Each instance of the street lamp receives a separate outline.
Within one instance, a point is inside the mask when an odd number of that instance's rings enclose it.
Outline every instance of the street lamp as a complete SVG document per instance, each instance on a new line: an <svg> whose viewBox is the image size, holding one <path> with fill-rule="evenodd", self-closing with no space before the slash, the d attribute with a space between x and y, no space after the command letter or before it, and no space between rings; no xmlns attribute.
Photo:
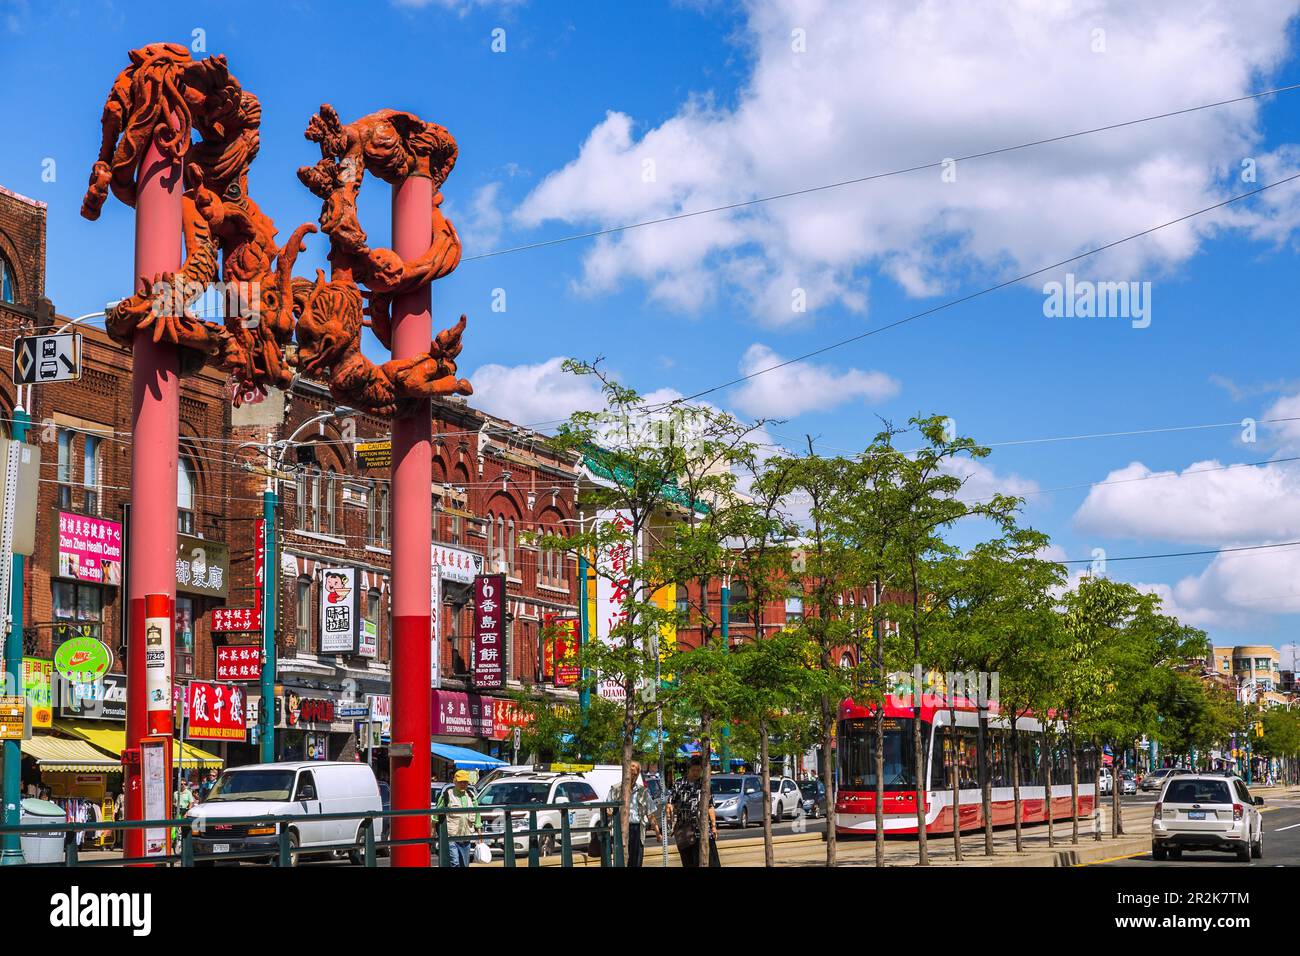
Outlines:
<svg viewBox="0 0 1300 956"><path fill-rule="evenodd" d="M287 439L273 440L269 432L265 446L247 442L239 448L264 448L267 462L266 484L263 494L264 559L263 564L262 619L263 664L261 671L261 698L258 719L261 759L264 763L274 762L274 685L276 669L276 597L278 593L278 560L276 555L278 494L279 475L286 452L295 444L299 435L312 426L333 419L346 419L356 412L349 406L339 406L330 411L320 413L300 424Z"/></svg>

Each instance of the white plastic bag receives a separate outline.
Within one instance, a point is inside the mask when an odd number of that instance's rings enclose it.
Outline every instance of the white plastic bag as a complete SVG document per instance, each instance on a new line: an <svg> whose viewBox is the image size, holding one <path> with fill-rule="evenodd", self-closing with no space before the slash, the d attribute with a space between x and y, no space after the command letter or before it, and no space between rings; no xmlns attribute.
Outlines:
<svg viewBox="0 0 1300 956"><path fill-rule="evenodd" d="M490 847L484 842L478 842L475 846L473 854L473 862L480 864L490 864L492 861L492 855Z"/></svg>

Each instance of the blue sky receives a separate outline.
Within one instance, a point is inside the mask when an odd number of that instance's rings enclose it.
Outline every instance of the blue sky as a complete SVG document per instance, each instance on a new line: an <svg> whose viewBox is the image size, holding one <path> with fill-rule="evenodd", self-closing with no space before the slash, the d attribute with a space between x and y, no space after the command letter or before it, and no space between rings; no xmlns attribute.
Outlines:
<svg viewBox="0 0 1300 956"><path fill-rule="evenodd" d="M1086 3L1030 14L1014 8L991 14L961 3L697 2L626 4L436 0L383 4L278 3L166 4L0 0L0 77L7 113L0 184L49 204L48 290L62 314L88 313L130 285L131 211L111 201L97 224L79 219L78 206L98 144L100 106L129 49L157 40L195 43L221 54L263 105L261 147L250 188L285 236L320 210L293 173L316 158L301 130L323 101L349 120L382 107L406 108L446 126L460 142L460 162L443 190L469 259L433 292L436 319L470 315L463 360L484 407L526 424L556 420L595 396L557 371L560 356L597 357L644 393L690 394L1177 217L1300 170L1300 91L957 165L955 182L929 170L591 240L475 260L486 252L957 156L1298 83L1296 3ZM708 397L736 414L787 419L767 427L773 441L799 448L810 433L826 452L859 449L883 419L940 411L995 452L969 480L973 497L995 488L1027 494L1026 520L1051 534L1059 557L1124 556L1300 541L1300 471L1292 463L1145 478L1300 454L1300 422L1263 426L1248 444L1240 427L1186 428L1300 415L1295 313L1299 182L1069 267L1079 280L1150 283L1151 325L1136 329L1129 318L1046 317L1042 276ZM1293 642L1300 605L1300 548L1109 564L1107 573L1159 590L1173 610L1222 642ZM386 187L368 183L361 210L372 239L388 236ZM323 263L324 240L316 238L298 271ZM1139 435L1006 444L1131 430ZM491 311L494 289L505 290L506 312Z"/></svg>

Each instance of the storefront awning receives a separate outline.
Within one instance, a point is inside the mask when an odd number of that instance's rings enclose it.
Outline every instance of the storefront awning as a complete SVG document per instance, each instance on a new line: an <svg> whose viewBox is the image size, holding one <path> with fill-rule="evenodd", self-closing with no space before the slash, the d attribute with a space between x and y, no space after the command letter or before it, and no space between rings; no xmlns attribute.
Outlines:
<svg viewBox="0 0 1300 956"><path fill-rule="evenodd" d="M56 719L54 725L56 729L86 741L98 748L111 754L119 756L126 747L126 732L121 726L109 723L68 719ZM196 769L222 769L224 762L221 758L192 745L176 741L173 750L173 759L176 765Z"/></svg>
<svg viewBox="0 0 1300 956"><path fill-rule="evenodd" d="M121 771L120 760L109 756L82 740L39 734L21 742L21 752L36 759L42 770L60 772L100 773Z"/></svg>
<svg viewBox="0 0 1300 956"><path fill-rule="evenodd" d="M487 770L500 766L506 765L506 761L463 747L448 744L433 742L430 749L432 754L453 763L457 768L469 770Z"/></svg>

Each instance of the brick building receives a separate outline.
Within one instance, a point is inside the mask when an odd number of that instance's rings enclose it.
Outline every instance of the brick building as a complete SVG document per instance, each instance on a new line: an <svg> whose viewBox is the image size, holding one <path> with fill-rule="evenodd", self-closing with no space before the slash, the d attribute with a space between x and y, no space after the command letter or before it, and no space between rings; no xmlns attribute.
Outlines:
<svg viewBox="0 0 1300 956"><path fill-rule="evenodd" d="M277 755L358 757L358 722L371 697L378 712L390 696L390 468L372 457L360 462L354 444L387 441L388 421L352 411L300 430L302 424L335 409L326 387L298 380L289 392L237 410L231 408L225 374L209 367L181 381L176 644L176 681L217 678L217 647L260 644L260 635L213 631L213 609L254 607L255 530L267 481L265 445L292 438L280 466L277 552ZM439 674L432 701L436 741L509 755L513 711L508 693L545 684L541 631L547 614L577 616L574 562L536 548L529 533L561 530L573 519L577 474L534 434L453 400L434 402L433 480L429 497L434 519L433 557L440 566ZM125 512L131 481L131 355L89 323L82 323L84 372L80 381L31 388L29 441L42 448L36 552L25 562L24 655L47 661L67 637L93 633L112 649L116 658L96 704L65 697L54 677L52 735L91 725L105 743L124 720L123 541ZM67 322L44 297L45 205L0 190L0 346L12 351L14 335L59 329ZM473 574L499 570L508 576L506 688L491 695L474 695L470 675ZM374 639L360 653L322 653L318 609L324 567L355 568L365 633ZM257 759L252 739L246 744L215 744L205 747L234 765ZM0 384L0 415L7 436L18 397L8 375ZM61 533L88 541L98 555L93 561L68 544ZM250 724L255 725L261 688L250 683ZM549 688L551 695L576 698L574 690Z"/></svg>

